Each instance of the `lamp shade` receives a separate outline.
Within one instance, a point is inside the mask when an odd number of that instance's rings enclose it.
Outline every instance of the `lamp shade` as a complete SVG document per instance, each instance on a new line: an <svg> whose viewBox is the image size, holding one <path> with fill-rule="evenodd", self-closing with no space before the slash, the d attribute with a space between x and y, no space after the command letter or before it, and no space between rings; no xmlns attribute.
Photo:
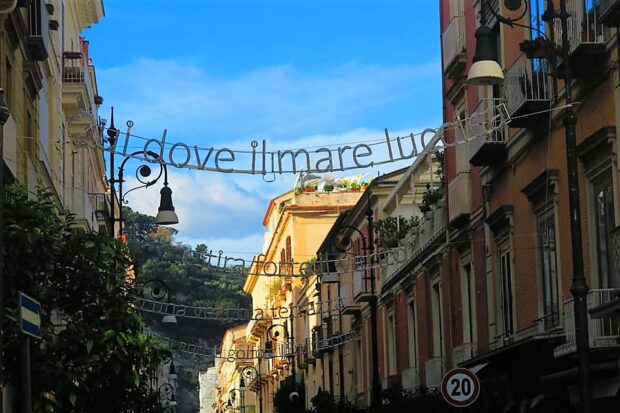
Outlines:
<svg viewBox="0 0 620 413"><path fill-rule="evenodd" d="M160 204L158 211L159 211L155 219L156 224L165 225L177 224L179 221L174 209L171 196L173 191L166 185L161 189L160 194L161 195Z"/></svg>
<svg viewBox="0 0 620 413"><path fill-rule="evenodd" d="M177 324L177 319L175 315L171 314L167 314L163 316L161 322L163 324Z"/></svg>
<svg viewBox="0 0 620 413"><path fill-rule="evenodd" d="M269 342L265 343L265 348L263 356L264 359L268 360L272 358L273 358L272 347L271 342L267 341Z"/></svg>
<svg viewBox="0 0 620 413"><path fill-rule="evenodd" d="M504 74L497 60L497 50L496 35L487 25L481 25L476 31L475 35L476 39L476 52L474 56L473 62L468 74L468 82L472 84L483 85L492 85L502 83L504 79Z"/></svg>
<svg viewBox="0 0 620 413"><path fill-rule="evenodd" d="M177 380L178 376L177 377L176 369L174 363L174 361L172 361L170 367L168 377L169 380L172 381Z"/></svg>

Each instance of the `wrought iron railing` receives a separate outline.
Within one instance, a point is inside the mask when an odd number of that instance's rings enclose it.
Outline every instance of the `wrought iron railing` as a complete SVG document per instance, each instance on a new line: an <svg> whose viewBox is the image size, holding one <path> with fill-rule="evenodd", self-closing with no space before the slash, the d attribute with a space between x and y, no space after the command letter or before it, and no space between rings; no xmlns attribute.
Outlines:
<svg viewBox="0 0 620 413"><path fill-rule="evenodd" d="M510 119L503 99L482 99L469 117L464 121L465 127L465 137L469 142L470 158L472 158L481 148L485 143L501 143L505 142L508 136L508 123Z"/></svg>
<svg viewBox="0 0 620 413"><path fill-rule="evenodd" d="M567 0L566 5L569 16L567 22L568 32L569 48L572 53L580 44L605 43L604 28L600 19L602 9L600 4L600 0ZM561 25L559 23L554 26L556 44L561 45L562 33Z"/></svg>
<svg viewBox="0 0 620 413"><path fill-rule="evenodd" d="M550 90L546 75L547 71L546 65L546 61L542 59L528 59L524 53L507 69L505 76L506 96L506 108L511 116L514 114L528 101L550 101Z"/></svg>
<svg viewBox="0 0 620 413"><path fill-rule="evenodd" d="M612 315L594 318L588 312L589 345L590 349L603 348L613 348L620 349L620 321ZM564 319L565 343L555 349L553 354L557 357L570 354L576 351L576 340L574 310L574 299L569 299L564 304ZM598 308L615 299L620 293L619 287L612 289L594 289L589 291L587 298L587 307L589 311Z"/></svg>
<svg viewBox="0 0 620 413"><path fill-rule="evenodd" d="M445 359L442 357L435 357L428 360L425 365L426 386L430 388L439 388L443 377L444 367L444 363Z"/></svg>
<svg viewBox="0 0 620 413"><path fill-rule="evenodd" d="M465 49L464 19L462 15L458 15L453 17L448 26L445 30L442 35L443 65L444 70L447 70Z"/></svg>

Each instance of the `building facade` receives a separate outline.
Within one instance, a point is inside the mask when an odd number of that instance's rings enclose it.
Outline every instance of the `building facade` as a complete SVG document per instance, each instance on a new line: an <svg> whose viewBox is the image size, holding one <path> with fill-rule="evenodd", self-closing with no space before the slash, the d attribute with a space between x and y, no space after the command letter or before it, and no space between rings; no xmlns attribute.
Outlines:
<svg viewBox="0 0 620 413"><path fill-rule="evenodd" d="M103 0L32 0L16 2L14 8L6 8L0 15L0 87L4 90L10 114L4 129L4 157L6 181L16 180L24 184L34 193L39 188L51 193L56 202L74 213L76 226L105 232L107 215L110 209L106 178L101 136L98 119L98 106L103 102L97 87L95 68L89 56L89 43L82 35L83 30L100 21L104 16Z"/></svg>
<svg viewBox="0 0 620 413"><path fill-rule="evenodd" d="M617 30L609 28L609 10L619 6L615 1L571 1L566 1L569 79L566 60L541 45L547 40L561 47L561 18L545 19L559 9L561 2L530 1L520 27L502 24L497 15L517 18L524 10L510 11L504 1L444 1L440 3L443 63L444 122L459 126L446 132L446 140L456 144L446 150L446 176L448 188L447 246L439 263L439 278L445 304L441 306L444 322L438 329L442 339L443 371L456 365L476 369L483 385L476 411L497 411L512 406L533 411L569 411L579 406L574 310L571 288L575 268L569 194L577 188L569 186L566 131L562 118L566 104L566 82L570 82L577 119L576 143L579 214L581 221L583 271L590 290L587 297L589 311L612 299L617 291L617 217L618 168L615 159L618 100L617 41ZM588 316L593 411L611 411L618 400L618 324L610 318ZM503 84L480 87L465 80L476 48L475 31L483 23L497 35L498 60L505 77Z"/></svg>
<svg viewBox="0 0 620 413"><path fill-rule="evenodd" d="M272 200L264 217L263 224L267 228L263 254L255 260L243 289L252 295L253 309L267 309L248 324L247 335L248 344L258 350L255 367L262 379L257 384L255 380L248 384L262 394L261 412L274 411L274 398L278 390L286 386L290 391L283 390L280 396L285 404L289 393L296 391L308 395L315 394L320 382L316 378L322 376L322 371L312 366L310 373L299 369L296 354L308 346L312 330L318 321L318 315L308 315L307 308L319 308L315 297L308 295L308 285L314 285L316 278L313 274L310 260L316 256L317 249L341 212L353 207L362 193L358 191L324 191L322 185L320 189L312 187L311 192L299 189L284 194ZM266 356L266 348L272 349ZM310 406L306 397L306 407ZM304 402L301 396L298 403Z"/></svg>
<svg viewBox="0 0 620 413"><path fill-rule="evenodd" d="M617 127L620 98L618 62L620 2L611 0L521 1L442 0L439 4L441 31L444 125L436 133L446 143L442 157L420 154L410 167L376 179L355 203L317 228L311 244L291 236L292 254L287 251L287 207L292 212L298 195L286 194L272 202L264 222L269 229L264 261L305 260L314 255L319 264L297 285L298 273L291 272L290 288L270 289L271 278L250 274L245 289L253 296L255 308L314 308L303 317L276 321L285 326L296 357L280 365L271 360L259 366L264 375L263 387L271 399L286 382L278 378L297 372L295 381L305 389L307 409L315 395L326 391L339 403L362 409L379 402L387 388L407 390L413 399L425 397L440 411L450 410L438 391L446 371L463 366L476 373L482 386L477 401L463 412L568 412L581 410L580 382L577 372L577 335L572 291L576 257L582 259L587 286L588 363L593 411L614 412L620 401L620 325L618 317L620 290L620 239L618 198ZM483 86L467 79L476 51L476 30L484 25L490 28L504 82ZM567 154L574 148L566 141L567 84L576 118L576 169L567 167ZM261 349L275 320L273 312L266 318L249 322L247 339ZM574 252L579 237L570 228L577 214L581 222L581 250ZM561 15L556 13L561 3L567 7L565 41L562 45ZM570 193L576 194L581 208L571 211ZM579 188L569 185L569 174L576 173ZM441 178L434 182L437 165L441 163ZM568 59L554 51L566 46ZM327 304L334 300L338 303L336 312ZM511 27L506 18L521 19ZM274 409L266 400L263 412ZM257 275L265 268L252 268Z"/></svg>

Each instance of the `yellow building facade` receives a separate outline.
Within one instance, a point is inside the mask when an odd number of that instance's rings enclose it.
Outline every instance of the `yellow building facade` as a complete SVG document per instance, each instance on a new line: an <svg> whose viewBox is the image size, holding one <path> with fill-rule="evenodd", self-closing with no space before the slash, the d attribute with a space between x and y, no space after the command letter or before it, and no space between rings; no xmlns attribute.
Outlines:
<svg viewBox="0 0 620 413"><path fill-rule="evenodd" d="M81 34L83 30L100 21L104 16L103 0L33 0L16 2L16 7L0 10L0 86L4 91L10 116L4 128L4 145L3 156L9 181L16 180L26 185L32 193L41 188L53 195L57 202L75 214L76 224L85 229L105 230L105 221L109 208L102 143L98 122L98 107L102 101L98 91L94 67L88 53L89 43Z"/></svg>
<svg viewBox="0 0 620 413"><path fill-rule="evenodd" d="M269 205L263 221L266 231L263 253L255 259L243 289L252 296L255 317L248 325L246 333L248 345L256 349L257 355L254 366L260 373L261 381L249 383L262 395L261 413L274 411L273 398L277 391L286 385L291 392L304 387L307 395L315 393L316 381L313 377L320 376L321 371L302 371L298 368L299 356L308 342L312 330L319 321L317 316L307 316L309 307L316 309L319 305L315 297L308 296L306 286L315 284L317 278L313 275L311 260L316 256L316 251L340 213L353 207L362 194L354 191L312 192L291 191L273 199Z"/></svg>

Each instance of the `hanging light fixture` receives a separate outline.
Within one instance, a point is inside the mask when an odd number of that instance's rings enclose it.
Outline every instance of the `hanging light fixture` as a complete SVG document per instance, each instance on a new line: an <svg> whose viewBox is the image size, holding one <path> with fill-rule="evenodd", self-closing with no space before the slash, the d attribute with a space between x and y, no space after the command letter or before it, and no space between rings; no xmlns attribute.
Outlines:
<svg viewBox="0 0 620 413"><path fill-rule="evenodd" d="M165 314L162 318L161 323L163 324L167 324L171 325L173 324L177 324L177 319L175 315L173 314Z"/></svg>
<svg viewBox="0 0 620 413"><path fill-rule="evenodd" d="M172 359L171 363L168 376L169 381L172 381L177 380L178 376L177 375L176 368L173 360Z"/></svg>
<svg viewBox="0 0 620 413"><path fill-rule="evenodd" d="M476 41L476 51L473 59L473 63L468 72L468 83L478 85L494 85L504 82L504 73L498 62L496 36L492 29L488 27L484 21L482 21L475 33Z"/></svg>
<svg viewBox="0 0 620 413"><path fill-rule="evenodd" d="M160 225L168 225L177 224L179 221L177 214L175 212L171 196L173 191L168 187L168 183L164 181L164 186L160 192L161 197L160 202L159 211L156 217L155 222Z"/></svg>

